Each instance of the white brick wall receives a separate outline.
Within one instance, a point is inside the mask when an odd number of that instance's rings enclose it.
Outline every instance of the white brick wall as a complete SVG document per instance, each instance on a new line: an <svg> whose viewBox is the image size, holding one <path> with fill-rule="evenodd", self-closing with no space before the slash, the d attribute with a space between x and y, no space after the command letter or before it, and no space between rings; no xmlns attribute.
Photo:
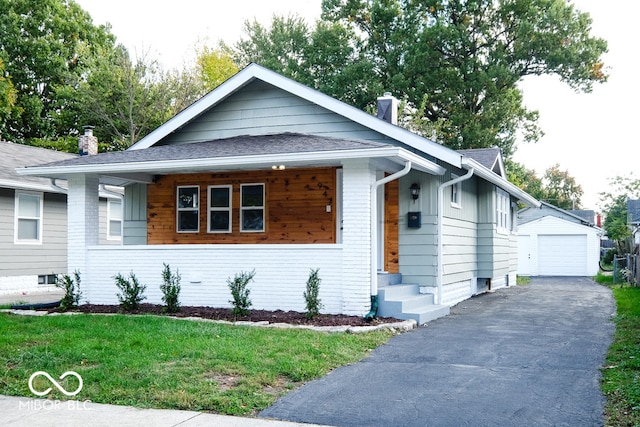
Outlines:
<svg viewBox="0 0 640 427"><path fill-rule="evenodd" d="M375 180L375 172L369 165L369 161L352 161L343 163L343 261L342 284L344 305L342 310L346 313L366 313L370 310L371 262L371 214L370 210L371 196L371 187Z"/></svg>
<svg viewBox="0 0 640 427"><path fill-rule="evenodd" d="M98 244L99 240L99 210L98 177L85 175L75 176L71 175L68 180L69 189L67 210L68 220L68 247L67 251L68 259L68 273L72 274L77 269L81 274L87 271L86 256L86 248Z"/></svg>
<svg viewBox="0 0 640 427"><path fill-rule="evenodd" d="M321 244L315 245L258 244L254 245L167 245L111 247L97 246L88 249L88 273L81 276L84 302L101 304L118 304L114 276L119 273L127 277L132 271L140 282L147 286L145 302L161 304L162 294L159 287L162 282L163 263L168 263L173 272L179 271L181 278L180 303L184 305L231 307L229 303L231 296L226 280L243 271L256 270L255 280L249 284L253 309L305 311L304 293L311 268L319 268L321 302L324 306L323 313L342 313L342 245ZM361 315L366 314L361 309L348 314Z"/></svg>

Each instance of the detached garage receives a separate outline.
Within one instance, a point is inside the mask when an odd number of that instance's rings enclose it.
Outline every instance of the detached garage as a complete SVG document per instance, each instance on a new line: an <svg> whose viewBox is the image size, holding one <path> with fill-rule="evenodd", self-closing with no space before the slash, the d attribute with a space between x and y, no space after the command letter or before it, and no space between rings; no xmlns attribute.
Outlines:
<svg viewBox="0 0 640 427"><path fill-rule="evenodd" d="M600 246L600 238L601 230L597 227L581 224L554 216L545 216L518 226L518 275L527 276L594 276L598 273Z"/></svg>

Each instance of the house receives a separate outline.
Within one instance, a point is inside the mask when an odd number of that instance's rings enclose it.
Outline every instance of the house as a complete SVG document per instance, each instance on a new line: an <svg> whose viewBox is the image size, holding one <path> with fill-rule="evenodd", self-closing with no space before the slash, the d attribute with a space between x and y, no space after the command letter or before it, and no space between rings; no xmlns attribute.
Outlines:
<svg viewBox="0 0 640 427"><path fill-rule="evenodd" d="M67 189L65 180L19 175L15 172L16 167L34 166L52 162L76 159L77 155L4 141L0 141L0 293L6 294L10 293L41 292L51 290L54 286L57 276L67 272ZM103 188L100 200L100 242L104 244L120 244L121 202L122 194L108 194ZM107 226L107 218L111 226Z"/></svg>
<svg viewBox="0 0 640 427"><path fill-rule="evenodd" d="M604 231L594 223L595 215L593 211L567 211L542 201L540 208L526 207L518 212L518 274L525 276L594 276L598 273L600 254L600 241Z"/></svg>
<svg viewBox="0 0 640 427"><path fill-rule="evenodd" d="M68 179L69 185L69 270L80 270L85 288L85 301L101 304L117 303L114 275L133 273L146 287L147 302L161 303L161 272L165 263L182 275L181 304L230 307L227 279L245 270L257 272L250 287L253 309L304 311L304 288L311 269L319 269L321 300L326 313L414 318L421 323L448 313L449 307L477 293L515 283L517 261L516 202L538 207L538 201L507 181L501 168L487 168L471 157L445 147L393 124L397 102L391 96L379 99L381 119L357 109L253 63L125 151L88 156L18 170L21 175ZM96 211L99 184L125 186L123 245L118 247L98 246Z"/></svg>
<svg viewBox="0 0 640 427"><path fill-rule="evenodd" d="M627 223L630 228L632 234L632 238L635 246L640 245L640 200L627 199Z"/></svg>

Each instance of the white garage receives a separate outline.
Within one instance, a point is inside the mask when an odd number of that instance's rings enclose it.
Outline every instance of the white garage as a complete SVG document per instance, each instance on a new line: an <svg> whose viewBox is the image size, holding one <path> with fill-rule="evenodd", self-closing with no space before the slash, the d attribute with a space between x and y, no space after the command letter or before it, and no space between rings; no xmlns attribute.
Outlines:
<svg viewBox="0 0 640 427"><path fill-rule="evenodd" d="M600 248L600 229L591 226L580 224L553 216L545 216L518 226L518 275L527 276L595 276L598 271L598 267Z"/></svg>

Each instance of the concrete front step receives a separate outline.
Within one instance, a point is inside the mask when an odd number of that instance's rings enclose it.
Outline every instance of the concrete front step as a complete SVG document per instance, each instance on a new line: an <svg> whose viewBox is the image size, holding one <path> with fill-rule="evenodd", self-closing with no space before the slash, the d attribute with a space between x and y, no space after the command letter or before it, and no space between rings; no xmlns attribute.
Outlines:
<svg viewBox="0 0 640 427"><path fill-rule="evenodd" d="M434 304L434 294L421 294L419 285L406 285L396 285L381 287L378 291L379 300L378 315L382 317L392 317L405 320L414 319L419 324L423 324L429 321L448 315L450 311L448 306L438 305Z"/></svg>

